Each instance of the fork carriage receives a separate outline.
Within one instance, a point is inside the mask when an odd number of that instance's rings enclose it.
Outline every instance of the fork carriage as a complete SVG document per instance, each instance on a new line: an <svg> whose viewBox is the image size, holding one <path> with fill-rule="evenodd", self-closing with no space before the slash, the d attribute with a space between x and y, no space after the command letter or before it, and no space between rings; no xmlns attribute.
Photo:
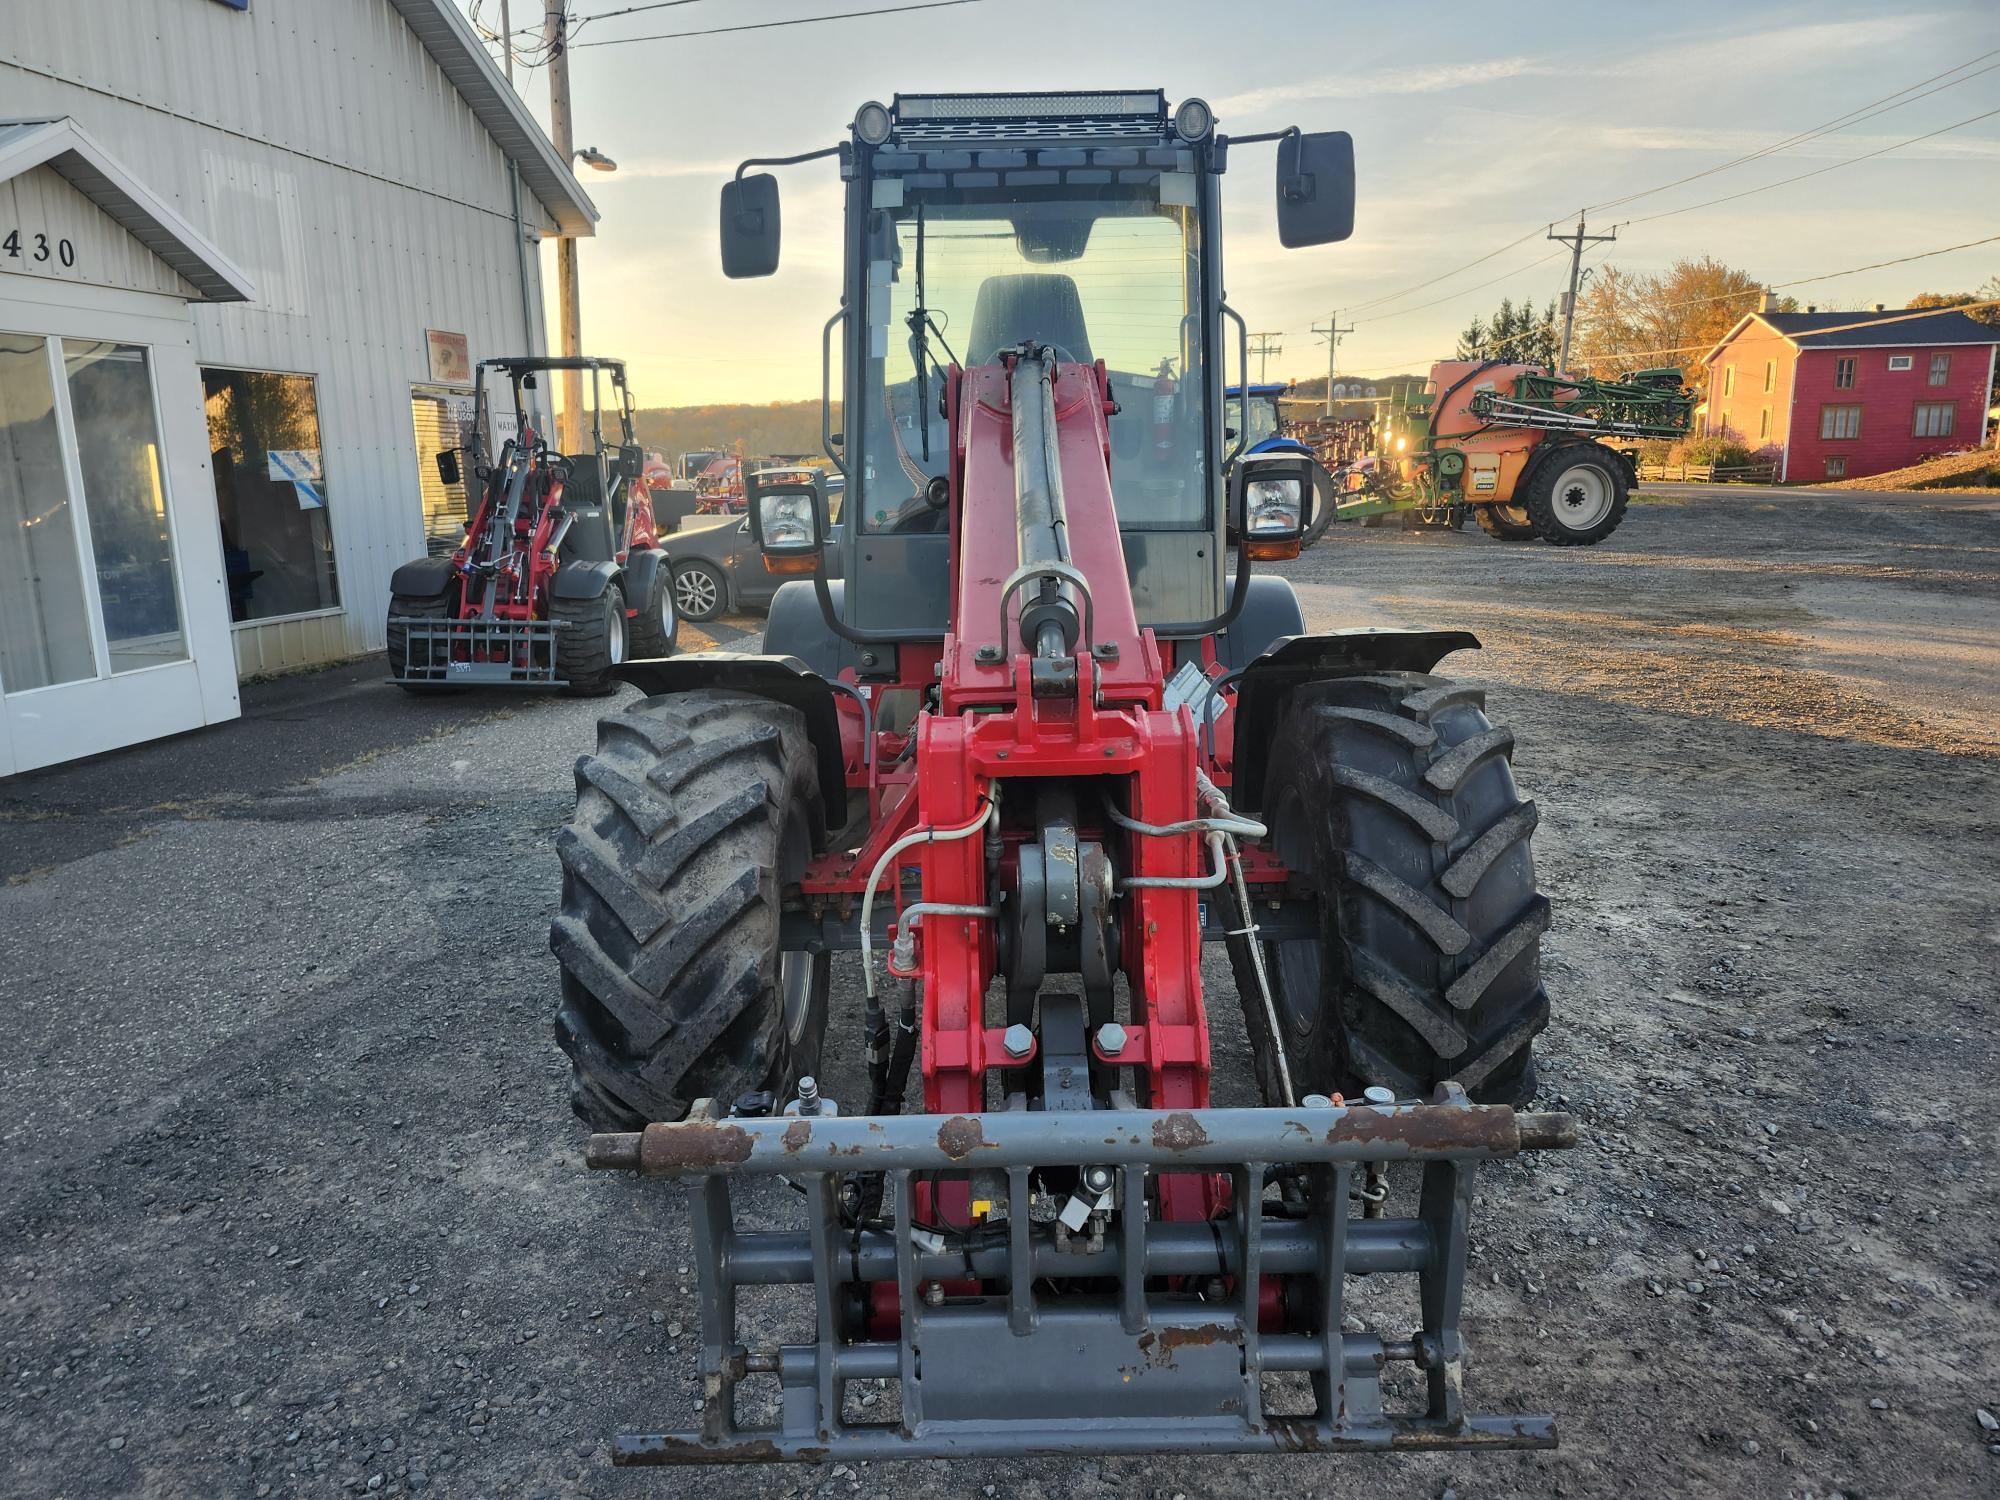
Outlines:
<svg viewBox="0 0 2000 1500"><path fill-rule="evenodd" d="M1461 1312L1473 1171L1480 1160L1575 1144L1570 1116L1474 1105L1449 1085L1430 1104L1282 1109L1011 1111L954 1117L697 1118L591 1138L589 1166L688 1181L702 1306L703 1403L699 1430L618 1437L617 1464L1075 1454L1554 1447L1553 1417L1472 1415L1463 1410ZM735 1307L741 1287L812 1285L816 1342L753 1350L740 1343ZM1415 1275L1422 1326L1404 1336L1347 1331L1346 1277L1391 1274ZM1095 1170L1112 1180L1110 1221L1087 1241L1034 1214L1034 1179ZM1358 1170L1382 1161L1421 1164L1422 1181L1413 1217L1359 1217L1349 1207ZM738 1224L735 1185L782 1174L806 1189L806 1230L747 1229ZM1163 1174L1219 1174L1233 1206L1216 1221L1159 1221L1154 1187ZM958 1180L992 1209L964 1233L942 1229L920 1206L921 1188ZM854 1230L843 1224L842 1187L881 1173L891 1227ZM901 1415L871 1422L847 1418L846 1384L864 1379L897 1381ZM1428 1399L1420 1415L1390 1412L1381 1377L1397 1361L1423 1372ZM775 1377L782 1415L770 1426L738 1422L738 1385ZM1265 1378L1289 1371L1308 1377L1312 1411L1282 1416L1269 1411ZM1052 1280L1080 1290L1044 1297L1036 1286Z"/></svg>

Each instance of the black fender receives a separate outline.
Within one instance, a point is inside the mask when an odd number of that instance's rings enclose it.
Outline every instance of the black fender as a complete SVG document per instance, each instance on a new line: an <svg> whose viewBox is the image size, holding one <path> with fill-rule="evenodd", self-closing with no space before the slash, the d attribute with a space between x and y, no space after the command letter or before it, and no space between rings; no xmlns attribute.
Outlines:
<svg viewBox="0 0 2000 1500"><path fill-rule="evenodd" d="M1296 635L1276 640L1244 668L1237 680L1233 742L1238 747L1267 747L1274 741L1278 720L1290 691L1300 684L1379 671L1431 672L1444 656L1460 649L1478 649L1481 643L1468 631L1375 628ZM1243 812L1257 811L1267 764L1262 752L1239 753L1234 760L1230 801Z"/></svg>
<svg viewBox="0 0 2000 1500"><path fill-rule="evenodd" d="M454 580L455 571L452 559L447 556L419 558L406 563L395 570L390 581L390 594L413 598L432 599L443 597Z"/></svg>
<svg viewBox="0 0 2000 1500"><path fill-rule="evenodd" d="M668 566L666 553L658 548L629 551L623 573L622 585L628 609L642 609L651 597L662 568Z"/></svg>
<svg viewBox="0 0 2000 1500"><path fill-rule="evenodd" d="M617 563L612 560L594 561L575 559L563 562L555 574L551 587L552 598L561 599L593 599L601 597L620 571Z"/></svg>
<svg viewBox="0 0 2000 1500"><path fill-rule="evenodd" d="M1216 640L1217 659L1231 672L1247 666L1281 638L1301 636L1306 633L1302 612L1294 588L1287 578L1269 574L1252 574L1243 609Z"/></svg>
<svg viewBox="0 0 2000 1500"><path fill-rule="evenodd" d="M794 579L779 586L770 604L763 639L764 654L797 658L824 679L837 679L844 669L860 674L860 647L839 636L827 623L811 581ZM829 580L827 586L837 616L844 604L844 583L839 580Z"/></svg>
<svg viewBox="0 0 2000 1500"><path fill-rule="evenodd" d="M816 758L825 816L825 825L812 831L816 848L823 847L827 834L846 826L846 777L835 688L805 662L792 656L705 651L666 659L623 663L611 669L611 676L633 684L649 697L698 690L722 690L759 696L798 709L803 715Z"/></svg>

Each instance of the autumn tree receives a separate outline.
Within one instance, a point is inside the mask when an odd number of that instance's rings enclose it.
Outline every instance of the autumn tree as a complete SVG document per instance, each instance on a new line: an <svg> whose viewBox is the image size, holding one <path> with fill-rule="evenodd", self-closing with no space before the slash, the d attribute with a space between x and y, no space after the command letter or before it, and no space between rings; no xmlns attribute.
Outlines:
<svg viewBox="0 0 2000 1500"><path fill-rule="evenodd" d="M1747 313L1756 311L1766 290L1754 276L1707 257L1677 259L1665 272L1653 275L1630 272L1610 263L1596 270L1579 296L1572 364L1600 377L1618 377L1640 369L1677 365L1689 385L1700 386L1705 375L1699 359ZM1773 299L1773 311L1797 310L1794 298Z"/></svg>
<svg viewBox="0 0 2000 1500"><path fill-rule="evenodd" d="M2000 275L1990 278L1975 291L1954 293L1923 292L1912 298L1905 304L1908 309L1948 309L1967 306L1974 303L2000 301ZM1967 316L1983 324L2000 327L2000 306L1969 307Z"/></svg>

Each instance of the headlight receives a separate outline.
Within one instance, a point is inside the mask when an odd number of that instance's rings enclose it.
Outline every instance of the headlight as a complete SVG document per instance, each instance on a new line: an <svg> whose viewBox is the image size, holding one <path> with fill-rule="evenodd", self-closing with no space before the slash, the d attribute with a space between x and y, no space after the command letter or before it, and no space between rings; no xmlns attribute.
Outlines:
<svg viewBox="0 0 2000 1500"><path fill-rule="evenodd" d="M855 117L853 127L856 135L863 142L871 146L879 146L885 143L891 134L892 122L888 109L877 101L869 101L861 106Z"/></svg>
<svg viewBox="0 0 2000 1500"><path fill-rule="evenodd" d="M1213 114L1207 103L1199 98L1190 98L1181 103L1175 113L1174 126L1177 135L1185 141L1192 143L1200 140L1208 134L1213 125Z"/></svg>
<svg viewBox="0 0 2000 1500"><path fill-rule="evenodd" d="M1407 447L1407 439L1403 437L1397 437L1395 444L1396 451L1401 452L1405 451Z"/></svg>
<svg viewBox="0 0 2000 1500"><path fill-rule="evenodd" d="M1246 523L1249 534L1272 533L1283 535L1301 530L1302 503L1302 485L1296 477L1250 481L1247 487Z"/></svg>
<svg viewBox="0 0 2000 1500"><path fill-rule="evenodd" d="M761 497L761 519L763 540L766 546L785 547L810 546L814 532L811 496L797 493L780 493Z"/></svg>

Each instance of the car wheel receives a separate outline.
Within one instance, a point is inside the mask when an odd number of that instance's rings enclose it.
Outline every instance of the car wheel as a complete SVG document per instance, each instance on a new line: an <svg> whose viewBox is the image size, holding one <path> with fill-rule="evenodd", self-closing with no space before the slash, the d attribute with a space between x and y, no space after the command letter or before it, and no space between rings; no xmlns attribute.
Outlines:
<svg viewBox="0 0 2000 1500"><path fill-rule="evenodd" d="M677 564L674 571L674 600L681 618L702 623L712 619L724 611L728 598L726 581L721 573L710 564L698 560Z"/></svg>

